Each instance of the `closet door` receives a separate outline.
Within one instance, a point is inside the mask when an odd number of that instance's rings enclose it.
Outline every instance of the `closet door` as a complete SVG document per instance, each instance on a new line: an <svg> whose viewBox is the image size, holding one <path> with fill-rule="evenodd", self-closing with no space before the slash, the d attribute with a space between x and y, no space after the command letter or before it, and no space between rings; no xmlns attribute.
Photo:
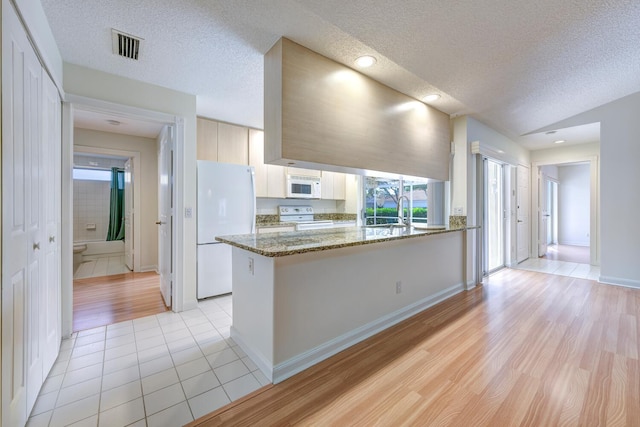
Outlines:
<svg viewBox="0 0 640 427"><path fill-rule="evenodd" d="M3 0L2 20L2 425L24 425L45 379L59 352L60 340L60 244L59 240L61 217L60 207L61 193L61 104L55 87L44 71L12 6Z"/></svg>
<svg viewBox="0 0 640 427"><path fill-rule="evenodd" d="M37 209L39 175L33 166L31 156L38 153L37 124L32 123L34 111L32 103L38 103L39 64L13 9L3 3L2 26L2 194L2 407L3 425L24 425L27 417L27 372L37 371L37 343L34 350L32 333L39 334L33 326L33 310L38 308L30 299L36 291L40 272L38 262L40 236L38 215L32 215L32 202L36 200L35 213ZM42 366L40 365L40 381L42 376ZM34 188L37 194L31 194Z"/></svg>
<svg viewBox="0 0 640 427"><path fill-rule="evenodd" d="M43 259L45 267L43 282L41 321L44 341L43 347L43 378L46 378L57 357L61 340L61 257L60 253L61 209L61 101L56 87L49 77L43 72L43 122L44 161L43 168L45 175L43 196L44 204L44 217L46 232L43 242Z"/></svg>

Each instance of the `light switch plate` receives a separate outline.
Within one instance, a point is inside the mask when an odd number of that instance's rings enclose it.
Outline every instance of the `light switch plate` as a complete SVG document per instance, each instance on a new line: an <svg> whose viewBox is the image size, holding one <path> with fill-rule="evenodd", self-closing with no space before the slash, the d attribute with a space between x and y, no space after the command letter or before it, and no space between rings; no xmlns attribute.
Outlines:
<svg viewBox="0 0 640 427"><path fill-rule="evenodd" d="M463 208L461 207L454 207L454 215L463 215Z"/></svg>
<svg viewBox="0 0 640 427"><path fill-rule="evenodd" d="M185 207L185 218L192 218L192 209L191 207L187 207L186 209Z"/></svg>

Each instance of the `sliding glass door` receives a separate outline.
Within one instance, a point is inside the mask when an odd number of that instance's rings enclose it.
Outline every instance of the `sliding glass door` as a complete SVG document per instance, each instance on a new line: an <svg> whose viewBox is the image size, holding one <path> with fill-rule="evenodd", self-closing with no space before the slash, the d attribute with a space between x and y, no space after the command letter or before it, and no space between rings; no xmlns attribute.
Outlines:
<svg viewBox="0 0 640 427"><path fill-rule="evenodd" d="M485 256L484 269L485 275L505 266L505 218L504 195L504 180L503 165L489 159L484 159L484 236L485 248L484 252Z"/></svg>

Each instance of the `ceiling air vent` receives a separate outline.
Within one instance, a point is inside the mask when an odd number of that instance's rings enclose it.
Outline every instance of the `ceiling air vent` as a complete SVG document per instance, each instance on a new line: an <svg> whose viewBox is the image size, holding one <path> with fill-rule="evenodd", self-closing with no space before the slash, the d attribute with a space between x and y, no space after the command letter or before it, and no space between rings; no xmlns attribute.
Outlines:
<svg viewBox="0 0 640 427"><path fill-rule="evenodd" d="M112 41L113 53L119 56L135 60L139 60L139 53L141 44L144 39L123 32L112 28Z"/></svg>

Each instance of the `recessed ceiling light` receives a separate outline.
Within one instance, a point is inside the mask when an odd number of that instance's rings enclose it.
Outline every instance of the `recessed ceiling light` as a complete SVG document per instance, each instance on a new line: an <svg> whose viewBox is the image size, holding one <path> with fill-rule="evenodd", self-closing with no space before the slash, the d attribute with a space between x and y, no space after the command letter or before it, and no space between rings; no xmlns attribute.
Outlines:
<svg viewBox="0 0 640 427"><path fill-rule="evenodd" d="M433 102L441 98L441 95L439 94L430 94L426 96L422 99L426 102Z"/></svg>
<svg viewBox="0 0 640 427"><path fill-rule="evenodd" d="M565 142L565 140L557 140L553 142L556 144L560 144Z"/></svg>
<svg viewBox="0 0 640 427"><path fill-rule="evenodd" d="M357 58L355 62L358 67L365 68L371 67L373 65L377 62L376 58L372 56L366 55L358 58Z"/></svg>
<svg viewBox="0 0 640 427"><path fill-rule="evenodd" d="M110 119L105 121L111 125L116 126L117 126L121 124L121 122L116 120Z"/></svg>

